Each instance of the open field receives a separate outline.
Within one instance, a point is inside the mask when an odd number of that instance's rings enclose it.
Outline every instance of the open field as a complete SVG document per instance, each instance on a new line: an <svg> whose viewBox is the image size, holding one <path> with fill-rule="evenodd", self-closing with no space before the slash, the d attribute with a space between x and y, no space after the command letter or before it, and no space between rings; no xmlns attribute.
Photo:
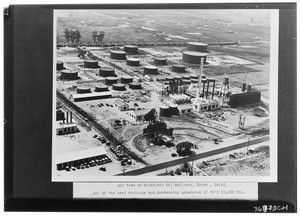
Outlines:
<svg viewBox="0 0 300 217"><path fill-rule="evenodd" d="M64 42L63 30L66 28L73 29L78 29L81 33L82 43L92 42L92 31L105 31L105 41L130 41L134 42L147 41L168 41L173 40L213 42L218 41L246 41L269 40L269 30L267 27L269 24L269 17L267 13L257 13L254 11L244 11L240 10L239 13L232 11L221 10L216 13L212 10L180 10L180 12L175 10L165 10L162 14L160 10L114 10L86 11L83 10L79 11L63 11L58 14L57 23L57 42Z"/></svg>

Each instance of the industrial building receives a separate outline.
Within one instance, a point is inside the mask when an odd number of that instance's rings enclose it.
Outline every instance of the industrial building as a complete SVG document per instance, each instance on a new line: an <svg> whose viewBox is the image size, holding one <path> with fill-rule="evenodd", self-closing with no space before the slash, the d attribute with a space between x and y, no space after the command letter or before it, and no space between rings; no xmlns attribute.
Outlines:
<svg viewBox="0 0 300 217"><path fill-rule="evenodd" d="M261 101L261 94L259 91L255 91L253 92L248 92L233 94L230 96L228 104L232 107L235 107L248 105L258 103L262 102Z"/></svg>
<svg viewBox="0 0 300 217"><path fill-rule="evenodd" d="M56 61L56 70L62 70L67 69L64 67L64 63L61 61Z"/></svg>
<svg viewBox="0 0 300 217"><path fill-rule="evenodd" d="M91 59L87 59L85 60L84 61L84 68L99 68L100 66L99 67L98 62L100 61Z"/></svg>
<svg viewBox="0 0 300 217"><path fill-rule="evenodd" d="M138 46L134 45L126 45L124 46L124 50L126 53L133 54L137 54L138 52Z"/></svg>
<svg viewBox="0 0 300 217"><path fill-rule="evenodd" d="M64 80L75 80L79 79L78 75L78 71L71 71L67 69L63 69L65 70L61 70L61 74L60 78Z"/></svg>
<svg viewBox="0 0 300 217"><path fill-rule="evenodd" d="M88 163L92 160L104 158L107 158L105 149L102 147L96 147L94 148L86 149L65 153L58 155L57 155L55 160L56 162L57 170L63 170L67 167L71 167L72 166L76 167L82 164Z"/></svg>
<svg viewBox="0 0 300 217"><path fill-rule="evenodd" d="M124 51L116 50L112 50L111 49L110 54L111 59L120 60L126 60L126 52Z"/></svg>
<svg viewBox="0 0 300 217"><path fill-rule="evenodd" d="M126 60L127 65L132 66L136 66L134 67L140 66L140 59L136 58L127 58L127 62Z"/></svg>
<svg viewBox="0 0 300 217"><path fill-rule="evenodd" d="M111 67L101 67L99 70L99 76L106 77L116 77L117 75L115 73L115 69Z"/></svg>
<svg viewBox="0 0 300 217"><path fill-rule="evenodd" d="M188 42L187 45L187 50L189 51L202 52L206 53L204 52L208 52L208 44L207 44L200 42Z"/></svg>
<svg viewBox="0 0 300 217"><path fill-rule="evenodd" d="M122 100L120 99L118 99L114 101L114 104L117 109L121 111L125 111L129 110L129 105Z"/></svg>
<svg viewBox="0 0 300 217"><path fill-rule="evenodd" d="M145 66L144 69L144 74L158 74L158 67L147 65L149 66Z"/></svg>
<svg viewBox="0 0 300 217"><path fill-rule="evenodd" d="M56 121L65 120L65 116L63 111L61 109L57 109L56 114Z"/></svg>
<svg viewBox="0 0 300 217"><path fill-rule="evenodd" d="M203 59L204 59L204 64L208 63L207 62L207 53L204 53L192 51L185 51L184 53L183 51L182 60L183 62L191 64L200 64L200 60Z"/></svg>
<svg viewBox="0 0 300 217"><path fill-rule="evenodd" d="M129 116L131 121L136 122L143 121L144 119L145 114L146 114L151 110L147 109L143 109L145 110L134 110L130 111L127 113Z"/></svg>
<svg viewBox="0 0 300 217"><path fill-rule="evenodd" d="M192 113L193 110L191 105L187 103L185 104L179 104L178 107L180 114L180 115Z"/></svg>
<svg viewBox="0 0 300 217"><path fill-rule="evenodd" d="M219 102L215 100L209 99L200 98L196 98L192 100L192 102L193 110L197 112L210 111L219 109Z"/></svg>
<svg viewBox="0 0 300 217"><path fill-rule="evenodd" d="M110 91L105 91L107 92L97 92L81 94L73 94L72 96L72 100L73 98L74 102L84 101L93 100L109 98L111 98L112 95Z"/></svg>
<svg viewBox="0 0 300 217"><path fill-rule="evenodd" d="M65 117L61 120L63 121L56 121L56 135L61 135L73 133L78 132L77 124L73 122L72 113L73 112L66 112L66 119Z"/></svg>
<svg viewBox="0 0 300 217"><path fill-rule="evenodd" d="M57 135L61 135L73 133L78 132L77 125L76 123L68 123L56 122L56 133Z"/></svg>

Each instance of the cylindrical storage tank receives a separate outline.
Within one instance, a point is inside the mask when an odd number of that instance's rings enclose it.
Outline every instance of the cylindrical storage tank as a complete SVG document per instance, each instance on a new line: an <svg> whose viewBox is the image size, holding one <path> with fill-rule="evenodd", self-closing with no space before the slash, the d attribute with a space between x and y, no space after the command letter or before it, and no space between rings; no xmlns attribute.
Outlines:
<svg viewBox="0 0 300 217"><path fill-rule="evenodd" d="M174 104L175 105L171 105L169 106L169 110L171 114L172 115L179 115L179 113L178 106Z"/></svg>
<svg viewBox="0 0 300 217"><path fill-rule="evenodd" d="M106 77L114 77L116 76L115 71L115 69L111 67L103 67L99 69L99 76Z"/></svg>
<svg viewBox="0 0 300 217"><path fill-rule="evenodd" d="M134 82L129 84L129 88L134 89L142 89L141 83L137 82Z"/></svg>
<svg viewBox="0 0 300 217"><path fill-rule="evenodd" d="M64 70L65 69L64 65L62 61L56 61L56 66L57 70Z"/></svg>
<svg viewBox="0 0 300 217"><path fill-rule="evenodd" d="M109 91L108 86L104 85L98 85L96 86L95 87L95 92L102 92Z"/></svg>
<svg viewBox="0 0 300 217"><path fill-rule="evenodd" d="M154 66L145 66L144 69L144 73L147 74L158 74L158 68Z"/></svg>
<svg viewBox="0 0 300 217"><path fill-rule="evenodd" d="M189 79L183 79L183 84L190 84L191 82L191 80Z"/></svg>
<svg viewBox="0 0 300 217"><path fill-rule="evenodd" d="M113 84L113 89L119 91L125 91L126 89L125 84L119 83L115 83L117 84Z"/></svg>
<svg viewBox="0 0 300 217"><path fill-rule="evenodd" d="M185 66L183 65L176 64L172 65L172 71L175 72L180 72L178 73L182 72L186 72Z"/></svg>
<svg viewBox="0 0 300 217"><path fill-rule="evenodd" d="M188 42L187 45L187 50L189 51L204 52L208 52L208 44L203 43L199 42Z"/></svg>
<svg viewBox="0 0 300 217"><path fill-rule="evenodd" d="M86 60L84 60L84 68L99 68L100 66L98 64L99 61L98 60L88 59Z"/></svg>
<svg viewBox="0 0 300 217"><path fill-rule="evenodd" d="M204 75L202 75L202 79L205 79L207 77Z"/></svg>
<svg viewBox="0 0 300 217"><path fill-rule="evenodd" d="M164 83L165 85L169 85L170 83L170 81L165 81Z"/></svg>
<svg viewBox="0 0 300 217"><path fill-rule="evenodd" d="M223 84L226 85L230 84L229 83L229 77L225 77L224 80Z"/></svg>
<svg viewBox="0 0 300 217"><path fill-rule="evenodd" d="M185 51L184 53L183 51L182 60L183 62L193 64L200 64L201 59L204 59L204 62L202 63L206 64L207 55L206 53L202 53L193 51Z"/></svg>
<svg viewBox="0 0 300 217"><path fill-rule="evenodd" d="M247 88L247 92L251 92L252 88L252 85L250 84L248 84Z"/></svg>
<svg viewBox="0 0 300 217"><path fill-rule="evenodd" d="M183 77L179 75L175 75L174 78L176 80L182 80Z"/></svg>
<svg viewBox="0 0 300 217"><path fill-rule="evenodd" d="M183 77L182 75L183 79L188 80L190 79L190 76L188 75L183 75Z"/></svg>
<svg viewBox="0 0 300 217"><path fill-rule="evenodd" d="M121 60L126 60L126 53L125 51L115 50L111 50L110 52L110 56L112 59Z"/></svg>
<svg viewBox="0 0 300 217"><path fill-rule="evenodd" d="M211 82L215 82L215 78L207 78L208 81ZM202 78L203 79L206 79L204 78L203 77L202 75Z"/></svg>
<svg viewBox="0 0 300 217"><path fill-rule="evenodd" d="M209 79L201 79L202 84L203 83L207 83L207 80Z"/></svg>
<svg viewBox="0 0 300 217"><path fill-rule="evenodd" d="M170 76L168 76L167 78L166 76L166 81L169 81L174 80L174 77Z"/></svg>
<svg viewBox="0 0 300 217"><path fill-rule="evenodd" d="M170 110L168 106L163 105L161 106L160 107L160 116L163 117L170 117L171 115L171 114Z"/></svg>
<svg viewBox="0 0 300 217"><path fill-rule="evenodd" d="M244 83L242 85L242 91L245 92L246 90L246 85L248 84Z"/></svg>
<svg viewBox="0 0 300 217"><path fill-rule="evenodd" d="M91 92L90 87L84 86L80 86L78 87L77 88L77 93L81 94L86 93L90 93Z"/></svg>
<svg viewBox="0 0 300 217"><path fill-rule="evenodd" d="M193 84L198 83L198 79L191 79L191 83L195 83Z"/></svg>
<svg viewBox="0 0 300 217"><path fill-rule="evenodd" d="M124 47L124 51L127 53L134 54L138 53L138 46L132 45L125 45Z"/></svg>
<svg viewBox="0 0 300 217"><path fill-rule="evenodd" d="M197 74L191 74L190 77L192 79L198 79L199 77L199 75Z"/></svg>
<svg viewBox="0 0 300 217"><path fill-rule="evenodd" d="M67 80L75 80L79 78L78 75L78 71L72 71L65 69L66 70L62 70L61 73L61 78Z"/></svg>
<svg viewBox="0 0 300 217"><path fill-rule="evenodd" d="M115 77L106 77L105 80L105 84L108 85L112 85L116 83L117 83L117 78Z"/></svg>
<svg viewBox="0 0 300 217"><path fill-rule="evenodd" d="M121 83L127 84L128 83L132 83L133 81L133 77L129 76L122 76L121 79Z"/></svg>
<svg viewBox="0 0 300 217"><path fill-rule="evenodd" d="M154 60L154 64L161 65L166 65L167 63L167 61L166 63L167 59L162 57L155 57Z"/></svg>
<svg viewBox="0 0 300 217"><path fill-rule="evenodd" d="M128 58L126 62L128 64L126 65L133 66L139 66L140 64L140 59L136 58Z"/></svg>

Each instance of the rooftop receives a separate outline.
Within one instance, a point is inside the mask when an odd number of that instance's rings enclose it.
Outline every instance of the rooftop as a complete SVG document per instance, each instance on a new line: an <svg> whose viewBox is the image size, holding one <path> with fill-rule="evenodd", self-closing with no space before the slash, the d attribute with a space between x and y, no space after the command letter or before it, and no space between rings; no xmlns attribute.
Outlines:
<svg viewBox="0 0 300 217"><path fill-rule="evenodd" d="M182 104L178 105L178 108L181 110L185 110L192 109L191 105L189 104Z"/></svg>
<svg viewBox="0 0 300 217"><path fill-rule="evenodd" d="M61 154L56 156L56 160L55 158L56 164L58 164L73 161L87 158L97 156L106 154L106 152L104 148L102 147L94 147L96 148L85 149Z"/></svg>
<svg viewBox="0 0 300 217"><path fill-rule="evenodd" d="M132 111L137 115L135 116L139 116L147 114L150 110L148 109L144 109L142 110L136 110Z"/></svg>
<svg viewBox="0 0 300 217"><path fill-rule="evenodd" d="M107 91L103 92L96 92L98 93L94 92L92 93L78 94L74 94L72 95L73 99L77 99L81 98L90 97L105 96L111 96L111 92L110 91Z"/></svg>
<svg viewBox="0 0 300 217"><path fill-rule="evenodd" d="M126 103L120 99L118 99L114 101L115 104L119 106L127 105L127 103Z"/></svg>

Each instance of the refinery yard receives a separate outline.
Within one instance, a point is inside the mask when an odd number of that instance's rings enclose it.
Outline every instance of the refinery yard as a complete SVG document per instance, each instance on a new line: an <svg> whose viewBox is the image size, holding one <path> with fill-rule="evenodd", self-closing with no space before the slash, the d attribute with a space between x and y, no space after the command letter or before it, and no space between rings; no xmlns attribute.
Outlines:
<svg viewBox="0 0 300 217"><path fill-rule="evenodd" d="M269 176L269 127L269 100L270 66L269 41L256 40L223 45L212 44L197 35L189 34L193 36L192 41L185 41L179 37L175 38L185 42L175 46L160 44L148 45L132 42L117 44L110 43L105 46L91 46L87 43L78 45L57 45L56 56L56 105L55 138L53 152L53 161L55 165L55 177L69 177L131 175L158 176ZM150 27L144 27L144 31L152 31ZM221 42L227 41L222 37Z"/></svg>

